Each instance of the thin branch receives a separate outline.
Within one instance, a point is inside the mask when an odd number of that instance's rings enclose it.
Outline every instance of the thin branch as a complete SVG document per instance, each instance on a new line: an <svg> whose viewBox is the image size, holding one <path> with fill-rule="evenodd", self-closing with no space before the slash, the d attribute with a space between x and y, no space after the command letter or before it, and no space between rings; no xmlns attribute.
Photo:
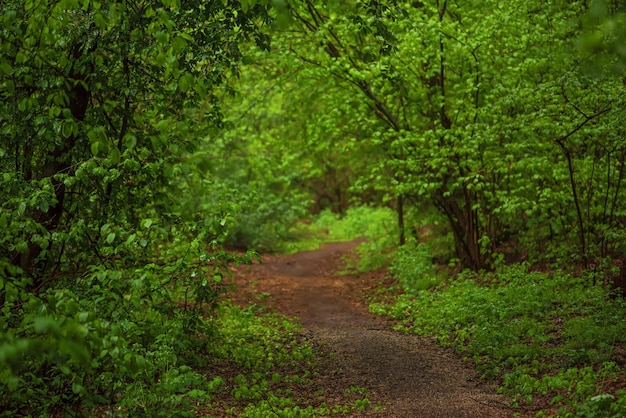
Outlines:
<svg viewBox="0 0 626 418"><path fill-rule="evenodd" d="M587 123L594 119L611 110L610 106L590 116L585 116L585 120L578 125L571 131L565 135L555 140L555 141L561 148L565 152L566 150L564 145L564 141L584 127ZM585 114L581 112L583 115Z"/></svg>

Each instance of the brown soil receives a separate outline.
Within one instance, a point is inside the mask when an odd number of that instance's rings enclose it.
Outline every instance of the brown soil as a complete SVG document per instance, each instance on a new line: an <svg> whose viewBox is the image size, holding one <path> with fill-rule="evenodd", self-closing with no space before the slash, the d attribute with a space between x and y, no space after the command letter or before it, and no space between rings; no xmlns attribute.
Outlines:
<svg viewBox="0 0 626 418"><path fill-rule="evenodd" d="M353 416L450 418L455 417L511 417L515 412L507 406L506 399L495 393L494 387L478 379L470 364L464 363L455 353L437 346L429 339L393 332L390 321L368 314L366 296L385 279L385 272L364 275L340 275L336 273L342 264L342 257L350 253L356 243L329 243L319 250L284 256L264 256L262 264L238 267L235 274L238 290L234 298L236 302L246 304L260 294L270 294L265 302L279 313L298 318L308 339L332 354L322 363L312 391L330 405L350 401L345 389L351 387L365 387L372 406L364 413Z"/></svg>

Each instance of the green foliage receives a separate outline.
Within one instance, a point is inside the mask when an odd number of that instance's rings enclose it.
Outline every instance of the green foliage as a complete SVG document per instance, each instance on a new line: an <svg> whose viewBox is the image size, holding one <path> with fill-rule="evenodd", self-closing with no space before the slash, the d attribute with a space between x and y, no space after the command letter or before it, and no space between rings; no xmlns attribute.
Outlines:
<svg viewBox="0 0 626 418"><path fill-rule="evenodd" d="M434 257L429 244L411 241L398 249L393 255L393 259L389 267L389 272L399 281L407 295L416 294L420 291L429 289L442 283L445 273L439 270L433 262Z"/></svg>
<svg viewBox="0 0 626 418"><path fill-rule="evenodd" d="M190 368L217 333L210 320L226 288L229 265L249 261L253 255L235 256L221 250L222 246L263 250L296 250L325 241L365 238L347 268L363 271L382 267L395 257L391 270L424 307L418 317L408 296L391 309L475 358L487 376L508 373L511 393L521 399L556 383L549 379L581 380L580 390L566 385L578 400L600 395L582 406L579 413L598 414L623 406L591 390L597 376L583 365L596 363L609 377L612 346L622 341L621 307L602 310L607 294L560 273L552 277L506 269L479 286L463 277L439 295L426 290L441 283L431 261L456 261L473 270L501 268L508 259L615 270L626 248L623 178L626 168L623 6L614 1L534 2L353 2L248 0L216 2L165 0L160 2L7 0L0 5L0 363L3 410L38 415L87 413L99 408L121 408L131 414L159 415L159 403L187 414L195 400L208 396L203 379ZM436 210L445 223L439 242L418 239L392 254L398 240ZM568 370L540 379L535 361L542 352ZM308 227L291 228L309 210L322 215ZM255 378L256 389L241 393L242 398L259 398L266 380ZM282 394L271 401L286 413L296 407ZM271 52L266 26L276 29ZM279 358L299 357L275 347ZM272 348L254 347L270 356Z"/></svg>
<svg viewBox="0 0 626 418"><path fill-rule="evenodd" d="M232 82L235 95L225 94L225 128L212 146L228 158L215 160L211 172L218 178L223 189L236 192L241 212L236 223L227 240L227 244L269 251L278 249L277 244L294 238L288 230L294 223L310 214L328 209L343 214L354 199L366 193L350 186L360 174L368 173L368 161L377 158L377 147L361 141L373 129L367 120L353 126L350 119L363 104L349 96L343 95L333 79L321 80L303 66L292 62L283 72L274 67L271 54L250 46L246 53L240 77ZM326 105L326 101L333 101L338 108L329 113Z"/></svg>
<svg viewBox="0 0 626 418"><path fill-rule="evenodd" d="M378 234L388 228L393 228L392 212L385 208L356 207L349 209L344 216L327 210L323 211L311 221L303 222L296 225L293 230L293 234L298 238L296 241L287 243L288 252L294 252L317 249L321 244L329 242L345 242L355 240L360 238L379 239L382 234Z"/></svg>
<svg viewBox="0 0 626 418"><path fill-rule="evenodd" d="M223 267L229 262L226 256L197 250L202 241L191 240L182 248L159 247L161 265L150 263L142 267L119 270L94 267L80 279L69 283L66 289L53 289L20 299L21 306L16 314L13 301L7 298L2 324L0 384L5 395L3 408L10 414L25 407L34 415L54 411L66 414L72 410L88 412L92 407L120 408L134 414L158 415L164 413L163 405L167 404L182 412L194 409L193 398L209 399L201 389L204 379L201 374L191 370L189 365L198 365L200 355L212 341L216 331L210 320L212 311L217 305L217 297L226 290Z"/></svg>
<svg viewBox="0 0 626 418"><path fill-rule="evenodd" d="M473 274L466 274L447 286L418 292L415 297L403 295L392 305L372 304L373 312L389 315L400 321L399 329L424 335L434 335L441 344L454 347L459 353L474 361L485 378L502 378L502 391L520 403L531 402L534 396L550 394L557 405L581 404L602 393L601 383L615 379L622 370L613 360L613 348L626 342L623 318L626 311L623 301L612 299L608 291L600 286L591 287L581 279L562 273L550 275L529 272L522 266L508 268L497 274L486 275L482 278Z"/></svg>
<svg viewBox="0 0 626 418"><path fill-rule="evenodd" d="M322 243L350 241L360 239L364 239L356 248L356 254L354 258L346 260L346 270L369 271L380 269L388 264L393 249L397 244L399 235L394 212L385 207L379 208L361 206L348 209L343 216L329 211L323 211L311 222L297 224L292 232L296 240L285 243L286 251L294 252L317 249Z"/></svg>
<svg viewBox="0 0 626 418"><path fill-rule="evenodd" d="M126 2L6 1L0 5L0 185L0 384L2 413L40 416L93 414L97 410L122 410L131 415L164 415L164 406L183 415L191 413L195 399L206 399L201 375L190 369L215 332L210 319L225 289L229 265L250 260L251 254L236 257L219 249L232 222L233 201L211 206L197 198L208 189L203 175L207 161L196 153L204 144L201 140L222 124L217 89L236 70L241 57L239 44L253 39L266 49L268 37L257 26L268 18L267 5L256 2L243 12L238 1L211 6L197 1L130 4Z"/></svg>
<svg viewBox="0 0 626 418"><path fill-rule="evenodd" d="M610 394L602 394L591 397L588 401L577 406L575 415L571 413L566 413L562 415L567 418L571 416L580 416L588 418L598 418L600 417L615 418L623 417L626 413L626 391L622 390L616 391L617 398Z"/></svg>
<svg viewBox="0 0 626 418"><path fill-rule="evenodd" d="M342 214L350 204L388 204L393 200L405 202L400 214L419 207L438 210L453 238L454 256L465 268L493 268L504 259L583 263L620 254L625 246L621 231L624 161L624 134L621 122L625 88L615 66L622 65L620 39L623 10L614 2L558 2L542 7L492 1L463 3L426 1L418 5L384 1L372 3L292 0L280 4L291 14L289 30L274 33L272 52L264 53L253 47L246 52L247 65L236 88L244 95L230 108L235 112L225 137L247 160L255 181L270 171L283 191L312 198L314 212L326 208ZM586 63L593 59L595 70L590 71Z"/></svg>
<svg viewBox="0 0 626 418"><path fill-rule="evenodd" d="M352 405L335 405L331 407L323 403L317 406L307 405L307 401L291 396L298 388L310 384L315 371L316 353L306 340L302 338L299 326L282 316L271 314L259 316L254 305L244 309L226 303L220 307L216 325L220 330L216 343L210 349L211 356L218 362L222 361L236 366L240 372L225 380L220 378L218 388L223 391L228 386L235 405L228 407L227 414L245 417L254 417L277 416L282 417L327 416L331 414L365 411L370 403L363 388L358 391L359 399ZM220 409L228 405L215 405Z"/></svg>
<svg viewBox="0 0 626 418"><path fill-rule="evenodd" d="M298 326L286 318L270 314L260 317L256 316L254 305L246 309L241 309L228 304L220 307L221 314L218 320L220 330L220 343L214 347L216 355L229 359L245 369L268 374L270 382L273 369L279 366L293 365L310 363L313 359L313 352L310 347L300 344L297 340L299 330Z"/></svg>

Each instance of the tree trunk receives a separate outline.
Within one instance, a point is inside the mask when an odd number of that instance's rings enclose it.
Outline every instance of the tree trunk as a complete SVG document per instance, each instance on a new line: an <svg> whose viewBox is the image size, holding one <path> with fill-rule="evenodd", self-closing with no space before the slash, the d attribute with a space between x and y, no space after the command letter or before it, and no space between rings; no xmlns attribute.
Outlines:
<svg viewBox="0 0 626 418"><path fill-rule="evenodd" d="M399 245L402 246L406 243L405 232L404 212L403 205L403 196L401 193L397 198L397 213L398 217L399 239Z"/></svg>
<svg viewBox="0 0 626 418"><path fill-rule="evenodd" d="M50 232L58 229L63 213L66 189L63 182L55 178L55 175L69 172L72 163L70 154L78 139L78 135L72 133L69 137L57 144L49 156L38 177L43 178L50 178L55 192L56 203L50 205L47 211L43 212L38 210L33 213L33 218ZM80 59L82 46L74 46L71 56L74 60L74 64L68 76L67 83L70 87L67 92L69 100L68 107L74 120L78 122L84 120L90 101L91 94L79 81L84 81L87 75L79 72L76 65ZM42 280L37 274L33 274L35 269L39 267L45 267L45 263L41 262L36 266L36 259L41 254L42 248L37 244L30 242L27 253L20 255L19 264L22 269L33 278L33 289L38 289Z"/></svg>
<svg viewBox="0 0 626 418"><path fill-rule="evenodd" d="M480 248L478 228L478 213L471 210L471 202L465 202L465 208L460 207L454 196L444 197L443 192L439 191L434 197L434 202L436 206L446 217L452 229L455 240L455 248L457 256L460 259L462 267L477 270L483 269L487 267L484 256Z"/></svg>

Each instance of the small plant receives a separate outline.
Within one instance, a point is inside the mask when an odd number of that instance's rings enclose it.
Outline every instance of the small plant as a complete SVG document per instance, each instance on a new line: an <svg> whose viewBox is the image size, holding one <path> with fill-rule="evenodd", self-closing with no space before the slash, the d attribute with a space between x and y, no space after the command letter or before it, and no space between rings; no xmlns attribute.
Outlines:
<svg viewBox="0 0 626 418"><path fill-rule="evenodd" d="M578 405L576 408L576 416L588 418L620 418L626 416L626 390L618 390L615 395L605 393L591 397L588 401ZM565 417L574 416L571 412L566 412L563 416Z"/></svg>
<svg viewBox="0 0 626 418"><path fill-rule="evenodd" d="M612 360L615 346L626 342L626 326L623 321L626 311L626 305L622 300L610 298L609 290L600 286L590 287L584 279L558 272L551 275L530 272L523 266L511 266L496 274L464 273L446 287L440 287L435 290L418 290L412 295L400 295L391 306L380 303L370 305L373 312L388 315L400 321L398 329L436 337L440 344L452 347L469 359L473 360L484 378L501 378L501 392L509 396L515 405L534 403L538 395L551 397L554 405L581 411L604 411L609 402L607 397L594 398L603 394L603 383L615 379L618 373L623 373L623 368ZM623 403L617 395L608 393L616 398L612 405Z"/></svg>
<svg viewBox="0 0 626 418"><path fill-rule="evenodd" d="M399 248L393 255L393 260L389 268L390 273L399 281L406 293L414 295L420 291L432 288L443 282L444 275L438 271L437 267L433 262L433 255L428 244L411 241L404 246Z"/></svg>

